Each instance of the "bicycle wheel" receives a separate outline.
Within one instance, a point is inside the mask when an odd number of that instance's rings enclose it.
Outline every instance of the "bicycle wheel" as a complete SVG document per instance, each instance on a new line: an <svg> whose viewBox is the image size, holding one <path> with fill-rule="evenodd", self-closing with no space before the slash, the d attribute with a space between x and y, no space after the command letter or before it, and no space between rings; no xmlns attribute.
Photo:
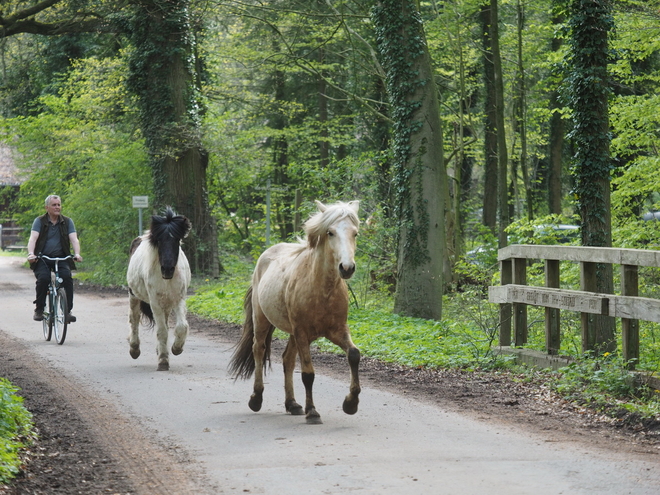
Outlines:
<svg viewBox="0 0 660 495"><path fill-rule="evenodd" d="M65 290L63 288L59 288L55 296L55 307L53 316L55 336L57 343L61 345L65 341L67 329L67 321L66 317L68 312L68 304Z"/></svg>
<svg viewBox="0 0 660 495"><path fill-rule="evenodd" d="M48 304L47 308L44 308L42 324L43 328L43 334L46 341L50 341L52 336L53 324L53 317L52 319L53 311L53 302L50 293L47 295Z"/></svg>

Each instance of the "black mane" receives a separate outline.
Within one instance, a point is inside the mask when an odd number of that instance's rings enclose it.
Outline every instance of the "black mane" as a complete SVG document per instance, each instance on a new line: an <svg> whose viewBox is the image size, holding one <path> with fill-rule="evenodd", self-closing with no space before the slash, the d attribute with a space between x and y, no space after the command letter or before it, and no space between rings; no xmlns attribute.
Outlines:
<svg viewBox="0 0 660 495"><path fill-rule="evenodd" d="M157 246L160 240L169 237L180 241L187 236L191 228L191 223L185 216L176 214L169 205L167 205L164 216L153 215L150 230L149 240L152 245Z"/></svg>

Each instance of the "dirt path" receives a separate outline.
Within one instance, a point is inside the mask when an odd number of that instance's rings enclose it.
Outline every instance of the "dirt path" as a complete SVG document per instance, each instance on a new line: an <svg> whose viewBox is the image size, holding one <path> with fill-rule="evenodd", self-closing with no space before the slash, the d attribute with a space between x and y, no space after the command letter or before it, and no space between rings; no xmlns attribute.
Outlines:
<svg viewBox="0 0 660 495"><path fill-rule="evenodd" d="M29 333L38 330L27 324L26 336L8 336L3 327L12 318L1 318L0 323L0 375L8 378L21 388L27 406L34 414L41 436L39 443L30 453L24 475L10 488L0 488L0 493L33 494L113 493L118 494L172 494L237 492L270 493L267 489L238 485L235 478L226 477L233 485L218 484L211 479L213 463L201 460L198 453L182 447L177 441L153 430L161 423L137 421L113 400L114 395L95 392L77 378L62 374L59 368L34 351L33 345L55 345L51 343L36 343ZM422 414L422 403L439 410L436 414L452 418L448 411L457 412L484 425L484 439L493 427L507 435L506 443L515 442L518 431L534 435L542 453L566 448L569 456L575 451L607 459L615 452L616 463L638 479L647 480L649 466L657 465L660 453L660 437L657 426L613 421L563 403L538 384L517 382L507 375L409 369L364 359L361 365L362 387L406 397L401 406L415 422L432 422ZM254 416L243 403L248 397L240 395L234 426L251 421L243 435L258 427L266 434L276 434L274 441L282 453L283 442L298 442L295 436L299 430L305 439L311 434L309 428L298 429L275 407L274 417L266 411ZM239 329L233 326L191 318L191 335L222 344L235 342ZM317 375L337 378L342 384L347 383L348 371L344 357L315 354L314 359ZM354 419L349 419L343 427L329 410L330 425L322 429L355 428L363 442L375 441L379 433L377 423L365 430L354 426ZM363 493L387 493L382 489L373 491L335 481L325 493L359 490ZM106 298L118 305L116 294L79 289L78 293L99 302ZM374 414L374 402L382 397L374 392L364 398L359 418ZM320 455L312 471L343 468ZM424 487L425 475L420 472L419 481L411 479L389 493L412 486ZM19 282L13 286L0 280L0 292L25 290ZM446 468L443 452L435 452L437 469L441 472ZM74 333L64 346L76 347L82 338ZM649 493L646 481L630 493ZM217 435L230 448L240 448L224 435ZM205 378L198 378L189 387L207 383ZM53 352L70 351L55 346L46 349ZM280 355L281 343L275 343L274 355ZM76 353L92 352L90 348L81 346ZM202 348L185 351L200 356ZM526 493L513 487L506 493ZM345 441L335 431L335 442ZM279 373L279 364L273 363L274 373ZM280 417L285 429L278 432ZM133 367L132 374L139 374L141 369ZM329 442L319 436L315 442ZM469 463L475 461L469 456L463 459ZM174 372L168 379L179 379ZM247 390L245 385L231 385ZM282 473L291 469L283 465ZM81 325L71 331L82 331ZM454 435L451 429L443 435ZM613 493L604 488L600 493ZM429 448L421 443L419 449Z"/></svg>

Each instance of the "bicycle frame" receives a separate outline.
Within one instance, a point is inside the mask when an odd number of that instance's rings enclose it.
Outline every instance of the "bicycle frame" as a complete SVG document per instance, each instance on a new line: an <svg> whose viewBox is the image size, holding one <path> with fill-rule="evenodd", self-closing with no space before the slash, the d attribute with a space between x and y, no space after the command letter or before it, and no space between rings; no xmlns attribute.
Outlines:
<svg viewBox="0 0 660 495"><path fill-rule="evenodd" d="M62 258L52 258L45 255L41 255L37 257L43 260L54 261L55 265L51 271L51 280L48 288L47 299L47 305L44 309L43 329L44 337L48 342L51 338L53 328L55 331L56 342L60 345L65 341L68 323L67 321L68 307L68 303L65 290L61 285L63 280L59 275L59 262L68 260L74 258L70 255Z"/></svg>

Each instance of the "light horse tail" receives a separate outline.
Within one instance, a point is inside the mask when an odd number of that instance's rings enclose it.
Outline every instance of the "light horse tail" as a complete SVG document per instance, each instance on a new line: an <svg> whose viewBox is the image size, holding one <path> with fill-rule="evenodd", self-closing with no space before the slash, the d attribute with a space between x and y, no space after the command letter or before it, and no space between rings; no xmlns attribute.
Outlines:
<svg viewBox="0 0 660 495"><path fill-rule="evenodd" d="M254 327L252 305L252 297L253 287L250 286L245 295L243 307L244 307L245 319L242 336L236 346L228 367L228 372L236 378L246 379L250 378L255 370L255 361L253 352L254 338ZM265 370L270 363L270 358L272 337L275 327L271 325L265 341L263 365Z"/></svg>

